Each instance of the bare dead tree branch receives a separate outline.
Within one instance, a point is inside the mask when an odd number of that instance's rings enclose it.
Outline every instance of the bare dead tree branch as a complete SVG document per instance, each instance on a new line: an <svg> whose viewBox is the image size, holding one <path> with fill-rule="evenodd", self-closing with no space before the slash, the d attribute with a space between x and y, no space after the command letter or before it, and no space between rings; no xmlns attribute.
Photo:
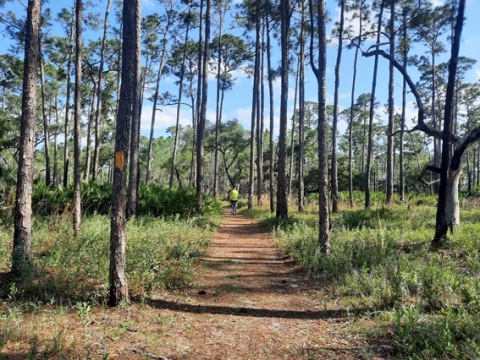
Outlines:
<svg viewBox="0 0 480 360"><path fill-rule="evenodd" d="M439 130L433 128L427 125L424 120L424 105L420 95L413 81L408 74L406 70L398 61L383 50L378 49L372 51L366 52L362 51L362 55L365 57L371 57L377 55L379 55L390 61L397 70L402 74L406 81L409 87L417 102L418 110L418 124L410 131L418 130L422 131L428 135L443 140L443 132ZM453 134L451 136L451 142L458 143L459 139L457 135Z"/></svg>

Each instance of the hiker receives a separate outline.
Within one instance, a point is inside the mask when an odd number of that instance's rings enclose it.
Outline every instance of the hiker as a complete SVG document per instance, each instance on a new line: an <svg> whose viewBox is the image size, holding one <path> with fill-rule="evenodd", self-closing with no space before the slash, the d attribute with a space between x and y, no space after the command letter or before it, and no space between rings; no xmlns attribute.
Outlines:
<svg viewBox="0 0 480 360"><path fill-rule="evenodd" d="M237 186L234 186L230 191L228 196L231 203L232 210L232 214L236 215L236 212L238 204L239 193L237 189Z"/></svg>

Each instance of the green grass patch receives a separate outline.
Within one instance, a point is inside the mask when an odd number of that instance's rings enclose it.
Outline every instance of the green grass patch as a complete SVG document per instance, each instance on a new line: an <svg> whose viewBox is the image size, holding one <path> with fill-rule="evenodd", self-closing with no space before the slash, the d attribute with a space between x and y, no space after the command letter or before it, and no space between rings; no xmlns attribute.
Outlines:
<svg viewBox="0 0 480 360"><path fill-rule="evenodd" d="M266 209L255 209L249 213L269 227L278 241L279 246L321 284L327 293L335 294L331 298L346 307L375 309L374 321L379 333L391 344L392 354L401 358L456 358L469 359L480 358L480 252L480 210L473 201L463 199L461 214L462 226L452 235L448 247L438 251L431 251L430 242L433 238L435 221L435 197L411 195L405 203L397 203L391 206L384 206L379 195L377 205L366 211L358 207L351 209L343 204L340 212L331 216L331 255L321 254L318 238L318 212L305 213L291 212L288 219L279 221ZM361 200L356 193L355 202L361 205ZM364 329L364 334L371 334L373 329Z"/></svg>

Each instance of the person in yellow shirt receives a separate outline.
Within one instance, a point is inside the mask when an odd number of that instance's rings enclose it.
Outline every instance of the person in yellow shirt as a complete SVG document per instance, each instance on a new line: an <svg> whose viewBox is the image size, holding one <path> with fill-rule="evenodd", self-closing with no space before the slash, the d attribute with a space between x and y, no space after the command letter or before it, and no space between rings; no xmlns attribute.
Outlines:
<svg viewBox="0 0 480 360"><path fill-rule="evenodd" d="M237 186L235 186L229 193L229 199L231 203L232 209L232 214L236 215L237 206L238 206L239 193L237 189Z"/></svg>

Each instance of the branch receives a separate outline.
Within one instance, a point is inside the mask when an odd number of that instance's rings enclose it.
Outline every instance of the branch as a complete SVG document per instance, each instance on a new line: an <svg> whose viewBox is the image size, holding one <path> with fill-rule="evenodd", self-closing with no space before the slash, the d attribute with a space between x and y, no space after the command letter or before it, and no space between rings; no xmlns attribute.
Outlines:
<svg viewBox="0 0 480 360"><path fill-rule="evenodd" d="M465 151L475 142L480 140L480 127L477 127L471 131L471 132L466 138L459 142L459 146L456 148L452 158L450 167L454 172L459 168L461 163L461 159Z"/></svg>
<svg viewBox="0 0 480 360"><path fill-rule="evenodd" d="M421 182L423 184L427 186L430 186L435 183L439 182L439 179L434 180L430 182L426 181L423 177L427 171L430 171L436 173L440 173L440 168L437 167L432 165L427 165L423 170L419 176L417 180Z"/></svg>
<svg viewBox="0 0 480 360"><path fill-rule="evenodd" d="M370 57L374 56L379 55L390 61L395 68L402 74L406 81L417 102L418 110L418 124L410 131L418 130L422 131L428 135L443 140L443 132L439 130L433 128L427 125L424 121L424 105L420 95L415 85L405 69L396 59L392 57L384 51L378 49L373 51L367 52L362 52L363 57ZM451 136L451 142L458 143L459 139L456 135L452 133Z"/></svg>

